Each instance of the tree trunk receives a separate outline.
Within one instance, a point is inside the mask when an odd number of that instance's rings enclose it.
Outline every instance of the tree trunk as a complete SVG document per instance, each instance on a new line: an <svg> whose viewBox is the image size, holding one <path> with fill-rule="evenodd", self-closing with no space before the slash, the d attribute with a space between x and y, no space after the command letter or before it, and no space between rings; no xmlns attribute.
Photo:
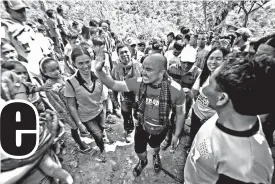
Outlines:
<svg viewBox="0 0 275 184"><path fill-rule="evenodd" d="M207 31L207 14L206 10L207 6L207 2L205 1L203 1L203 5L204 15L204 21L205 27L205 31Z"/></svg>
<svg viewBox="0 0 275 184"><path fill-rule="evenodd" d="M46 0L39 0L41 7L41 8L45 13L48 9L48 6L47 5Z"/></svg>
<svg viewBox="0 0 275 184"><path fill-rule="evenodd" d="M248 19L249 14L245 14L245 19L243 25L243 27L247 27Z"/></svg>

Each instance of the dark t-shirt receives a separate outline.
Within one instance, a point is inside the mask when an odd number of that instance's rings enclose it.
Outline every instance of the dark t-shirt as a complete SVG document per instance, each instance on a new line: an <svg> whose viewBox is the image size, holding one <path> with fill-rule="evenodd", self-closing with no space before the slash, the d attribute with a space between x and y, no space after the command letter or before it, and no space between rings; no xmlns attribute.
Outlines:
<svg viewBox="0 0 275 184"><path fill-rule="evenodd" d="M159 122L159 106L160 88L158 89L154 89L149 86L148 85L147 90L146 104L145 109L144 116L146 120L151 121L155 124ZM172 81L170 87L171 96L172 104L173 106L177 105L180 106L184 104L185 102L185 94L183 90L180 85L173 80ZM140 85L142 81L142 77L138 77L140 78L133 78L125 80L126 83L129 90L130 91L134 91L137 97L138 96Z"/></svg>

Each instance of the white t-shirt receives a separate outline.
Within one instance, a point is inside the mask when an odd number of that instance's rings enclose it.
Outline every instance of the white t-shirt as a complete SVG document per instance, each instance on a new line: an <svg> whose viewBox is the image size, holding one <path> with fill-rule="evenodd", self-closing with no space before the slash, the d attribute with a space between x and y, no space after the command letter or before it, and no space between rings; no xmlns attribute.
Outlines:
<svg viewBox="0 0 275 184"><path fill-rule="evenodd" d="M173 50L168 50L170 51L165 52L165 57L167 58L167 62L168 66L172 65L173 64L181 62L180 61L181 55L177 56L176 57L173 53Z"/></svg>

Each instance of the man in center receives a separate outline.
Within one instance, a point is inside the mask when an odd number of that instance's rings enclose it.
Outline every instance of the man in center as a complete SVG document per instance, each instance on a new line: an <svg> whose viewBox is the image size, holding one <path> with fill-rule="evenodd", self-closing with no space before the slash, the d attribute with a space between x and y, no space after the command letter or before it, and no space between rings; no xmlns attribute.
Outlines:
<svg viewBox="0 0 275 184"><path fill-rule="evenodd" d="M155 172L159 172L161 168L161 163L159 155L160 145L165 138L168 128L171 124L169 118L170 113L172 108L175 107L177 119L176 124L176 129L172 139L172 146L176 145L184 123L185 111L185 94L181 86L168 76L167 71L167 59L162 55L157 53L149 55L144 59L143 66L142 77L129 78L124 81L117 81L112 79L110 75L105 74L102 68L104 65L104 60L97 53L96 63L97 61L96 70L97 74L102 83L113 90L127 92L133 91L138 98L138 121L136 126L134 142L135 140L135 151L139 158L139 162L134 168L133 172L134 176L139 176L148 163L147 156L147 143L153 148L153 163Z"/></svg>

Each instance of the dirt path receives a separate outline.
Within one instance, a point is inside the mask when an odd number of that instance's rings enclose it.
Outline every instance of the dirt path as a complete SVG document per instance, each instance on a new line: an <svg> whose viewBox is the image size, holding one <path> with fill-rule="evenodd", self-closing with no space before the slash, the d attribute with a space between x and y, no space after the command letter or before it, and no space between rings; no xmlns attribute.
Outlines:
<svg viewBox="0 0 275 184"><path fill-rule="evenodd" d="M96 155L82 154L77 151L75 144L68 131L65 136L65 149L66 153L64 152L58 155L63 159L62 165L73 177L76 184L163 184L177 184L179 183L161 171L160 173L156 174L153 169L152 158L152 150L148 145L148 159L149 163L143 171L140 177L134 178L132 174L132 170L138 161L138 159L134 151L134 145L133 143L123 146L116 146L116 150L107 152L107 160L105 163L101 163L95 160ZM183 178L183 171L186 155L184 148L188 140L188 136L184 136L179 146L174 154L170 154L169 149L160 152L163 167L168 171L179 178ZM111 125L114 130L112 133L108 133L108 136L114 141L118 143L124 142L123 137L123 126L121 120L117 119L116 125ZM94 140L90 145L95 146ZM106 147L110 148L112 147L108 146Z"/></svg>
<svg viewBox="0 0 275 184"><path fill-rule="evenodd" d="M76 148L73 139L70 137L69 129L65 136L65 148L66 154L62 153L58 155L63 159L62 166L73 176L75 184L179 184L179 183L161 171L160 173L156 174L153 169L152 160L152 150L148 145L148 164L139 177L133 178L132 171L138 160L138 159L134 151L134 144L132 143L121 146L116 146L115 150L107 152L107 160L105 163L101 163L95 160L96 155L88 155L79 153ZM169 148L165 151L161 151L160 155L161 155L162 166L168 171L180 179L183 179L184 167L186 156L186 151L184 147L186 146L189 138L188 134L185 134L182 139L174 155L169 152ZM116 119L118 123L110 126L115 130L107 135L114 141L121 144L124 142L123 137L123 129L122 120ZM189 132L189 127L185 125L185 133ZM275 184L275 178L274 176L272 184ZM90 145L95 146L94 140ZM84 139L84 141L90 140L92 139ZM108 146L106 148L112 148L114 147Z"/></svg>

